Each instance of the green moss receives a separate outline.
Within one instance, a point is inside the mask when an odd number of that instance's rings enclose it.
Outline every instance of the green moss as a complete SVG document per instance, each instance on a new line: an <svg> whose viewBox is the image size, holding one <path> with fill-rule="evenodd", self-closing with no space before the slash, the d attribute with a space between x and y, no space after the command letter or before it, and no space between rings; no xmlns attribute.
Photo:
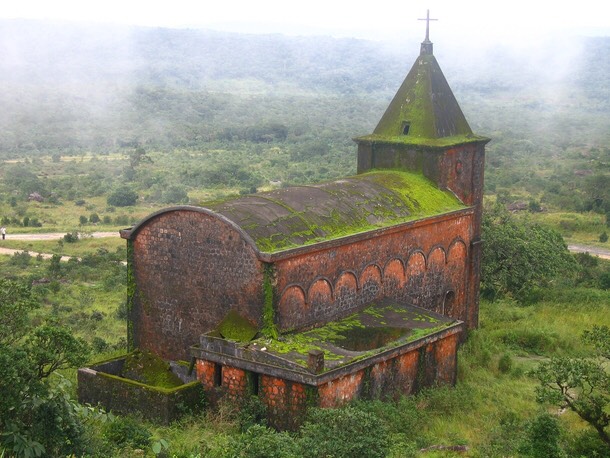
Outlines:
<svg viewBox="0 0 610 458"><path fill-rule="evenodd" d="M391 304L373 304L362 311L353 314L343 319L328 323L323 326L308 331L284 334L278 339L267 339L259 343L270 352L291 360L306 368L308 352L315 350L323 351L325 360L336 364L327 365L326 369L349 363L371 356L384 349L400 346L437 332L453 324L451 320L441 322L435 318L419 311L415 308L406 308ZM368 349L366 344L362 344L363 339L374 340L372 348ZM382 318L386 318L393 324L389 328ZM347 353L343 350L356 351L359 354ZM352 342L353 339L360 339L360 342Z"/></svg>
<svg viewBox="0 0 610 458"><path fill-rule="evenodd" d="M275 339L278 337L278 332L275 323L275 315L273 299L274 298L273 285L272 278L273 280L273 268L271 264L265 264L263 274L263 328L261 332L265 337Z"/></svg>
<svg viewBox="0 0 610 458"><path fill-rule="evenodd" d="M334 208L326 215L322 215L318 212L309 210L297 211L282 204L282 208L289 210L289 215L271 222L264 231L251 224L246 227L261 251L271 253L339 238L461 209L466 207L451 193L437 189L436 185L422 175L411 172L396 170L378 170L348 178L355 183L354 189L369 189L365 186L358 188L358 181L371 182L378 186L376 192L371 195L354 194L346 196L346 189L334 190L330 187L324 188L327 193L343 193L342 200L336 200L350 205L341 210ZM295 219L299 222L297 230L288 223ZM268 227L277 228L277 232L269 233Z"/></svg>
<svg viewBox="0 0 610 458"><path fill-rule="evenodd" d="M113 379L121 382L140 387L149 391L153 391L167 395L175 393L179 391L185 390L193 388L201 388L201 382L197 380L189 383L166 388L167 387L154 386L143 383L135 380L102 372L98 372L98 375L109 379Z"/></svg>
<svg viewBox="0 0 610 458"><path fill-rule="evenodd" d="M128 379L137 381L143 384L161 388L169 389L177 387L184 384L180 378L172 372L169 363L168 363L152 353L144 351L134 351L126 356L121 376Z"/></svg>
<svg viewBox="0 0 610 458"><path fill-rule="evenodd" d="M374 135L357 139L357 141L378 139L383 141L388 140L394 142L418 145L441 146L447 146L472 141L476 138L473 134L434 56L426 54L418 57L415 63L391 102L376 128ZM409 124L408 134L403 133L405 121ZM444 136L449 133L446 128L449 127L452 136Z"/></svg>
<svg viewBox="0 0 610 458"><path fill-rule="evenodd" d="M222 338L242 342L248 342L254 338L258 332L256 327L250 321L243 317L235 310L230 310L218 326L218 330Z"/></svg>
<svg viewBox="0 0 610 458"><path fill-rule="evenodd" d="M453 210L463 207L455 196L451 192L439 190L432 182L422 175L406 172L393 171L388 173L370 172L362 175L369 176L372 181L382 185L396 194L402 203L406 205L415 217L421 217Z"/></svg>
<svg viewBox="0 0 610 458"><path fill-rule="evenodd" d="M433 139L435 138L416 137L400 135L393 136L385 135L372 134L370 135L362 136L355 139L355 140L360 142L383 143L401 144L417 146L426 146L440 148L464 144L481 142L490 140L486 137L480 136L473 134L458 135Z"/></svg>
<svg viewBox="0 0 610 458"><path fill-rule="evenodd" d="M133 308L136 291L135 272L134 274L133 259L134 254L133 241L134 240L128 239L126 248L127 254L127 296L126 300L127 318L127 347L128 351L132 351L135 349L134 336L132 312Z"/></svg>

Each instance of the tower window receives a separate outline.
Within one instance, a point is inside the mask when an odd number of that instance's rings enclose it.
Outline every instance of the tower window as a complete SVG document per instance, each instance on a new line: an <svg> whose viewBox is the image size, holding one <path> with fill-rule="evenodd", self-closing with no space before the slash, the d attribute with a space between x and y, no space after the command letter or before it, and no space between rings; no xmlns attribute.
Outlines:
<svg viewBox="0 0 610 458"><path fill-rule="evenodd" d="M408 135L410 127L410 122L404 121L402 124L402 134L404 135Z"/></svg>

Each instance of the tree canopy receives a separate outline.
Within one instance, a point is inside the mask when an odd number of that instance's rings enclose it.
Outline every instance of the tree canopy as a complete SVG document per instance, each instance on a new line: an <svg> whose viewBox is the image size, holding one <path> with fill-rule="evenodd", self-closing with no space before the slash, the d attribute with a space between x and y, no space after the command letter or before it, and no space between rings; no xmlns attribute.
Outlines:
<svg viewBox="0 0 610 458"><path fill-rule="evenodd" d="M28 286L13 280L0 279L0 374L0 448L15 456L62 456L79 451L82 444L82 425L76 420L74 401L70 399L61 383L57 385L48 384L47 378L59 369L79 366L87 361L89 353L88 345L81 339L75 338L70 330L49 322L34 327L29 313L38 307L38 302L34 299Z"/></svg>
<svg viewBox="0 0 610 458"><path fill-rule="evenodd" d="M507 295L521 301L526 301L533 288L544 285L561 275L570 275L576 271L576 264L562 237L558 232L527 221L518 221L499 204L491 208L487 208L483 216L482 229L484 243L483 248L482 278L481 293L491 299Z"/></svg>

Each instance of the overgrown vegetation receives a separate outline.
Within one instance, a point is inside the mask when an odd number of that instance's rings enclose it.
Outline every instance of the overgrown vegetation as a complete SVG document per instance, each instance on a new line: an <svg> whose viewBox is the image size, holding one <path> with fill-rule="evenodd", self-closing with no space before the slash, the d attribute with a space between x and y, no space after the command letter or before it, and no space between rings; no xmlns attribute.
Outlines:
<svg viewBox="0 0 610 458"><path fill-rule="evenodd" d="M50 320L35 326L31 319L31 312L39 306L27 285L14 281L1 279L0 284L0 315L2 319L0 326L0 376L2 391L0 402L0 448L9 454L17 456L56 456L74 453L83 453L85 448L84 427L78 415L79 408L67 392L66 382L61 380L49 381L49 377L60 369L80 366L88 360L89 346L81 339L75 338L70 330Z"/></svg>
<svg viewBox="0 0 610 458"><path fill-rule="evenodd" d="M536 300L536 295L552 281L561 278L569 278L576 273L576 263L569 253L560 233L552 229L548 229L526 220L519 221L510 215L504 206L497 204L485 210L482 226L482 236L484 240L481 280L481 292L483 296L492 299L508 295L523 303Z"/></svg>

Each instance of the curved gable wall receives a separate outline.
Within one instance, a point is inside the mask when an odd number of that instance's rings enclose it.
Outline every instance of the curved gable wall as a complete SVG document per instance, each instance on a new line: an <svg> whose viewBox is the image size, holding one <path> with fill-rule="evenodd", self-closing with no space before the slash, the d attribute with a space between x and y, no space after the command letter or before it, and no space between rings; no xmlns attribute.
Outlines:
<svg viewBox="0 0 610 458"><path fill-rule="evenodd" d="M130 236L134 254L132 264L136 289L132 301L133 345L153 351L161 356L172 359L187 358L188 347L198 342L200 334L214 329L230 310L235 309L259 327L261 323L263 296L263 267L250 240L232 224L223 218L208 211L179 207L152 215L134 228Z"/></svg>

